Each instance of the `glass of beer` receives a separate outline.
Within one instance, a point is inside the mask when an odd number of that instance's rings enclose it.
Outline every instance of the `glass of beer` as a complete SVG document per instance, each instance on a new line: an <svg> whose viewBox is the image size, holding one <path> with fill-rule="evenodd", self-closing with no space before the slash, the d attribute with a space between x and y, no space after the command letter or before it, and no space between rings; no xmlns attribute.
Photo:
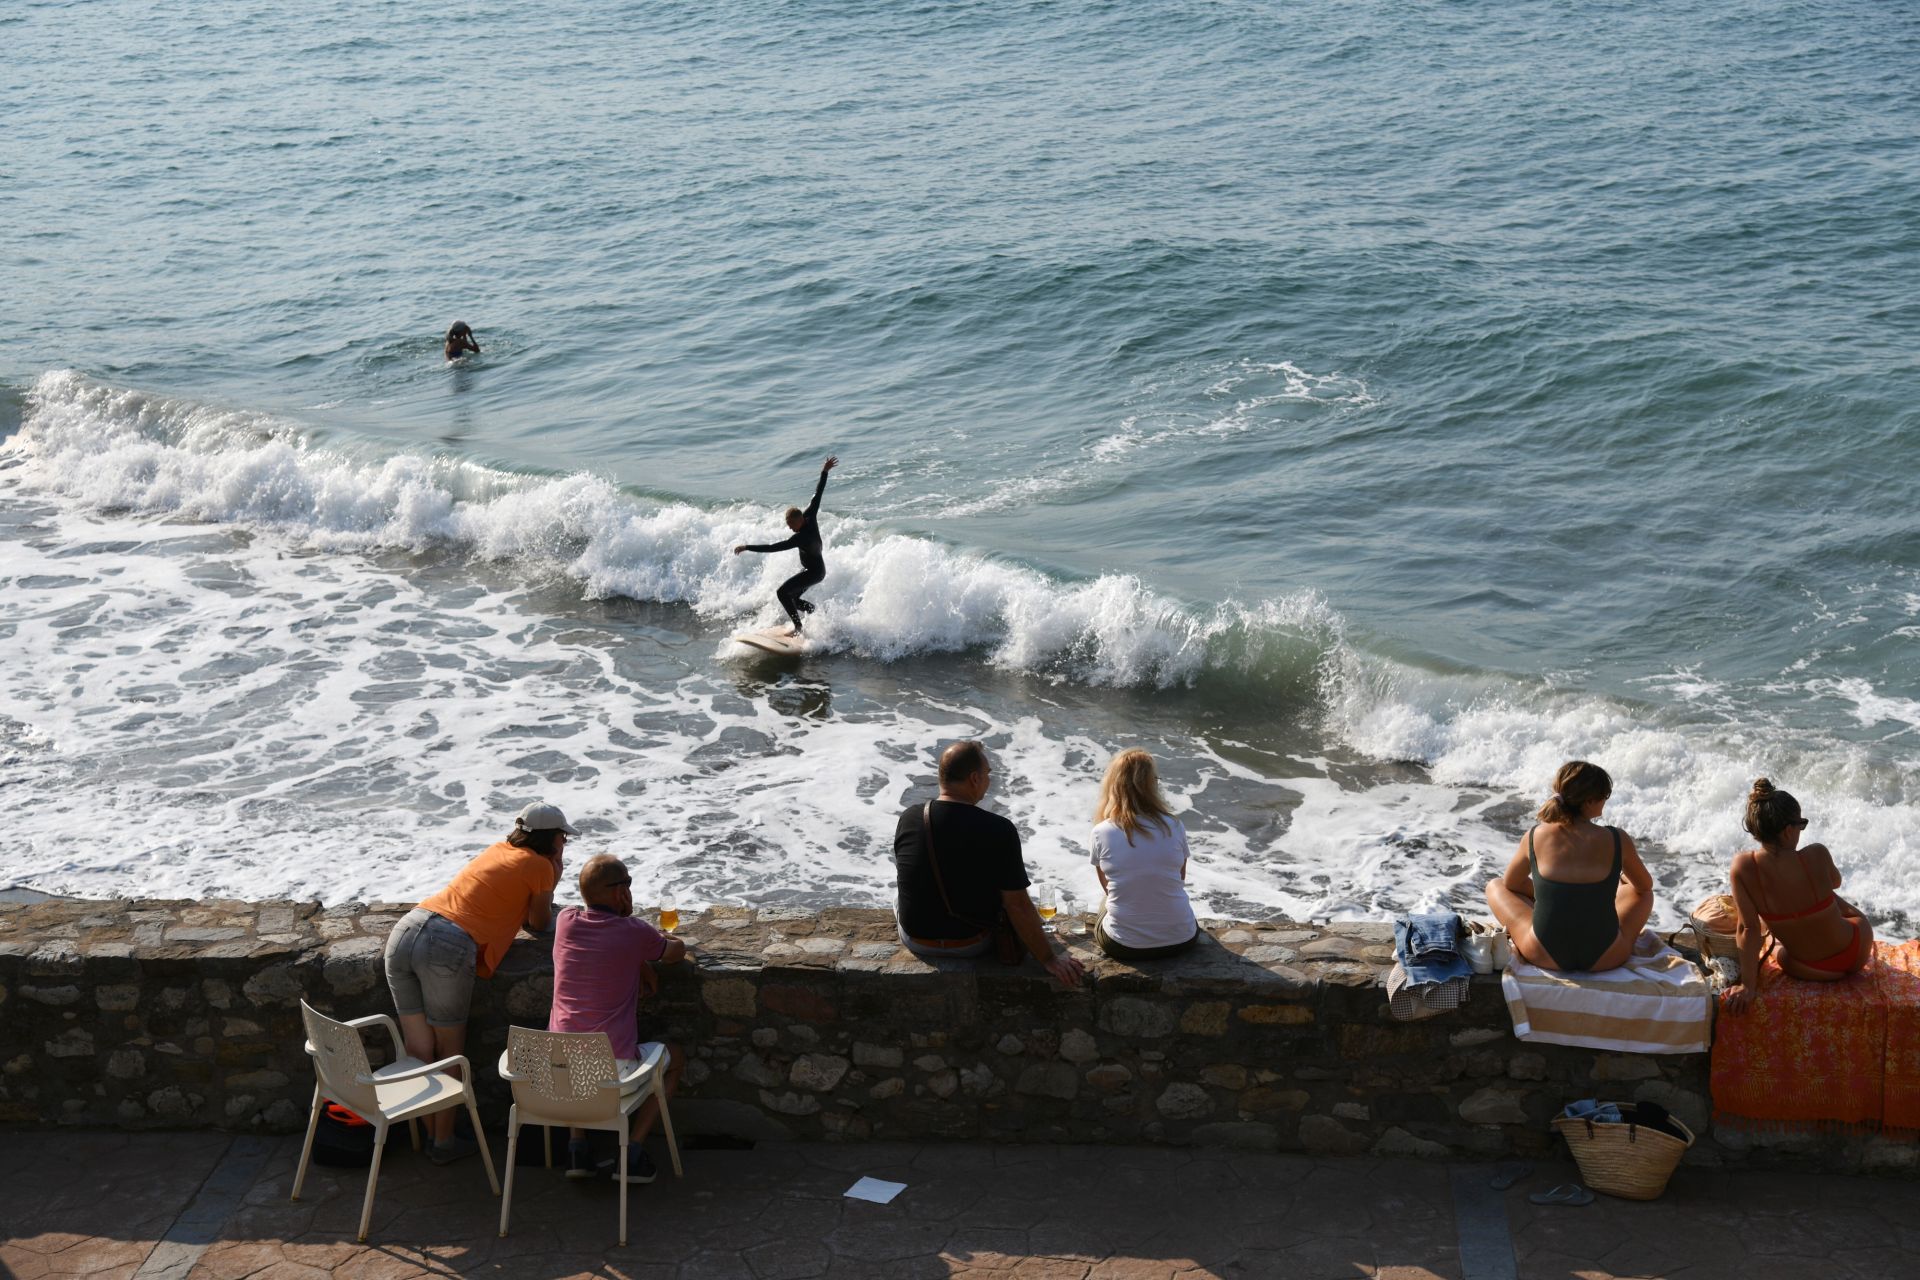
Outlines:
<svg viewBox="0 0 1920 1280"><path fill-rule="evenodd" d="M659 911L659 918L660 926L663 931L671 933L676 929L679 922L679 912L672 898L663 898Z"/></svg>
<svg viewBox="0 0 1920 1280"><path fill-rule="evenodd" d="M1037 896L1037 904L1038 912L1042 919L1049 922L1056 916L1058 909L1058 892L1053 886L1047 886L1040 889ZM1049 923L1042 926L1046 932L1053 932L1053 926Z"/></svg>

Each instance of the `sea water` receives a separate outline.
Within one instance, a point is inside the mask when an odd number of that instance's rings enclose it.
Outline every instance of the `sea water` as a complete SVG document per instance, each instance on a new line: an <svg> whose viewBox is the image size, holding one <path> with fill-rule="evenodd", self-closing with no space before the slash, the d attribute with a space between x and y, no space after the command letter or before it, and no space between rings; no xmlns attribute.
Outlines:
<svg viewBox="0 0 1920 1280"><path fill-rule="evenodd" d="M1192 836L1194 896L1216 914L1369 915L1478 898L1568 757L1598 760L1617 780L1608 815L1639 839L1670 916L1723 883L1748 783L1762 773L1797 794L1859 903L1897 934L1920 908L1920 302L1920 16L1887 4L1026 4L394 5L20 1L0 16L0 779L9 839L0 879L71 893L405 898L432 890L534 797L561 803L587 833L571 852L626 856L646 899L884 903L895 814L928 793L940 743L983 737L1036 879L1094 896L1084 845L1101 769L1119 747L1152 749ZM753 658L725 637L779 620L771 596L794 557L729 554L775 537L831 452L841 457L822 506L828 565L803 662ZM439 337L456 318L474 325L484 353L448 365Z"/></svg>

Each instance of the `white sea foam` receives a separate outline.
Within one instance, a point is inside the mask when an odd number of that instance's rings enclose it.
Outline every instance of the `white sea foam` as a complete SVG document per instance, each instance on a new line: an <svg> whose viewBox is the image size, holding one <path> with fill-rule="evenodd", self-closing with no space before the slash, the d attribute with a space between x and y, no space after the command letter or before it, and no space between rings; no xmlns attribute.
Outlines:
<svg viewBox="0 0 1920 1280"><path fill-rule="evenodd" d="M793 570L787 557L734 557L731 546L769 536L779 525L773 511L745 506L709 510L678 503L647 505L598 477L533 478L420 454L376 455L314 441L296 429L255 415L107 387L65 370L37 380L21 431L0 453L29 484L104 511L131 510L269 530L322 550L454 549L485 559L526 561L581 581L588 595L687 604L705 618L777 621L772 589ZM1336 618L1312 592L1250 605L1229 602L1196 613L1152 592L1134 577L1111 575L1080 584L828 514L833 572L810 597L822 610L809 626L816 647L887 659L918 653L982 649L994 665L1032 674L1114 685L1189 683L1212 667L1255 664L1291 643L1310 667Z"/></svg>
<svg viewBox="0 0 1920 1280"><path fill-rule="evenodd" d="M1862 726L1877 727L1889 724L1903 726L1892 731L1896 734L1908 734L1920 729L1920 702L1913 699L1884 693L1876 689L1865 678L1849 677L1840 679L1811 681L1808 686L1810 691L1830 695L1851 704L1855 718Z"/></svg>
<svg viewBox="0 0 1920 1280"><path fill-rule="evenodd" d="M887 900L886 834L901 798L928 777L932 745L963 734L986 737L1006 756L997 803L1029 832L1029 864L1091 897L1082 844L1097 772L1110 749L1029 716L914 697L895 707L822 717L778 711L773 697L740 698L725 667L676 660L670 642L647 680L629 676L609 633L576 635L527 606L523 584L572 582L583 595L684 603L717 620L760 610L786 566L730 556L731 544L766 534L771 511L647 505L592 477L523 478L452 460L329 447L269 419L91 383L65 372L39 380L22 430L0 449L0 492L40 513L30 536L0 543L15 620L0 678L0 716L15 726L5 781L35 799L15 814L11 875L60 891L397 898L425 892L530 794L551 794L616 838L648 883L673 885L685 900L824 894L873 903ZM1310 673L1335 617L1312 597L1191 613L1118 576L1080 584L850 523L832 527L834 576L817 595L816 644L886 658L972 648L1011 670L1115 684L1165 684L1268 663L1272 647ZM1280 874L1218 819L1196 818L1195 894L1260 903ZM396 573L390 550L438 553ZM110 829L111 842L73 836Z"/></svg>
<svg viewBox="0 0 1920 1280"><path fill-rule="evenodd" d="M49 507L43 529L3 543L13 629L0 677L0 766L17 797L15 877L73 892L401 897L426 891L530 793L564 796L644 872L689 899L824 894L873 903L887 900L885 840L897 804L928 776L930 743L962 734L988 736L1005 765L997 802L1029 831L1029 861L1041 877L1086 889L1083 839L1101 764L1117 745L1018 704L947 703L921 693L855 714L797 715L734 692L723 667L682 661L670 678L635 679L606 642L572 636L507 584L562 583L585 595L680 603L717 622L774 618L767 599L788 565L728 552L774 525L770 510L647 504L590 475L540 479L419 454L387 456L311 439L284 423L50 373L35 385L22 430L0 449L0 491ZM1663 852L1655 865L1670 910L1719 885L1748 782L1765 772L1796 791L1849 872L1849 892L1873 910L1920 914L1915 763L1876 762L1866 747L1776 725L1703 718L1730 694L1686 669L1646 682L1680 708L1636 705L1505 677L1438 675L1367 655L1347 642L1340 616L1310 593L1252 605L1183 606L1122 575L1074 583L914 537L829 518L832 576L816 593L815 644L882 660L969 650L1008 670L1115 687L1245 682L1309 694L1293 714L1325 717L1331 752L1421 765L1416 775L1354 779L1352 765L1227 744L1167 721L1152 730L1194 834L1193 887L1203 906L1282 909L1293 915L1376 914L1444 900L1465 904L1511 851L1515 821L1565 758L1598 758L1617 778L1612 818ZM1920 719L1912 700L1848 679L1812 692L1847 700L1861 724L1907 735ZM432 553L418 575L382 566L385 549ZM1260 830L1276 796L1287 796L1285 822ZM82 845L72 833L108 830L115 840ZM209 849L206 831L241 833Z"/></svg>
<svg viewBox="0 0 1920 1280"><path fill-rule="evenodd" d="M988 740L999 762L994 804L1025 829L1027 860L1037 878L1095 896L1083 849L1098 772L1112 747L1027 714L1008 715L927 697L826 715L784 705L772 692L744 698L724 671L677 659L669 638L641 680L614 635L528 614L525 590L456 574L402 576L361 555L294 555L265 542L137 516L42 508L33 540L0 542L14 615L7 662L0 664L0 725L8 730L0 777L14 796L6 876L50 890L76 893L407 900L432 891L461 859L500 834L511 811L536 794L558 801L587 829L580 848L623 855L649 895L666 888L685 902L813 899L883 905L892 896L888 838L902 801L927 790L936 744L966 735ZM1194 816L1196 899L1277 902L1288 874L1213 814ZM1194 791L1228 770L1204 768Z"/></svg>
<svg viewBox="0 0 1920 1280"><path fill-rule="evenodd" d="M1367 409L1379 403L1363 382L1338 372L1319 374L1304 371L1290 361L1270 362L1243 360L1149 383L1128 400L1132 410L1114 430L1064 459L1054 458L1030 474L999 480L985 492L944 503L935 514L947 520L1019 509L1112 482L1131 465L1164 464L1160 453L1267 431L1305 429L1331 412ZM1195 373L1208 384L1198 392L1200 400L1213 403L1205 411L1162 407L1169 383L1191 389Z"/></svg>
<svg viewBox="0 0 1920 1280"><path fill-rule="evenodd" d="M1209 412L1169 412L1155 407L1164 389L1156 382L1134 397L1141 410L1124 419L1118 431L1094 443L1090 451L1095 460L1112 463L1134 452L1205 439L1226 439L1265 429L1281 429L1290 421L1276 412L1296 405L1360 410L1379 403L1363 381L1338 372L1315 375L1289 362L1237 361L1224 371L1217 371L1203 397L1219 404Z"/></svg>

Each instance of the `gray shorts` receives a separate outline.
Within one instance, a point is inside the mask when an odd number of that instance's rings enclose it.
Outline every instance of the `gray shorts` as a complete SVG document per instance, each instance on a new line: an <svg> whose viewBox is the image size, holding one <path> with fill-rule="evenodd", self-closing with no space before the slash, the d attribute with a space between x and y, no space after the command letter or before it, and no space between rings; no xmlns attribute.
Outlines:
<svg viewBox="0 0 1920 1280"><path fill-rule="evenodd" d="M417 907L402 918L389 935L384 954L385 972L397 1011L400 1015L424 1015L431 1026L452 1027L464 1025L468 1018L478 950L473 939L457 924Z"/></svg>

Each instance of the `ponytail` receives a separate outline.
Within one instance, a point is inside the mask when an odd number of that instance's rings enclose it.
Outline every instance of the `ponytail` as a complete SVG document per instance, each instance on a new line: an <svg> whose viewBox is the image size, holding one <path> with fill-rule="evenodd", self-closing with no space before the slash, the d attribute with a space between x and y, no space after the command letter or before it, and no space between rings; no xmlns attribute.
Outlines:
<svg viewBox="0 0 1920 1280"><path fill-rule="evenodd" d="M1611 778L1602 767L1585 761L1573 761L1563 765L1556 773L1553 782L1553 794L1538 811L1537 820L1545 824L1571 824L1589 803L1608 798L1612 790Z"/></svg>

